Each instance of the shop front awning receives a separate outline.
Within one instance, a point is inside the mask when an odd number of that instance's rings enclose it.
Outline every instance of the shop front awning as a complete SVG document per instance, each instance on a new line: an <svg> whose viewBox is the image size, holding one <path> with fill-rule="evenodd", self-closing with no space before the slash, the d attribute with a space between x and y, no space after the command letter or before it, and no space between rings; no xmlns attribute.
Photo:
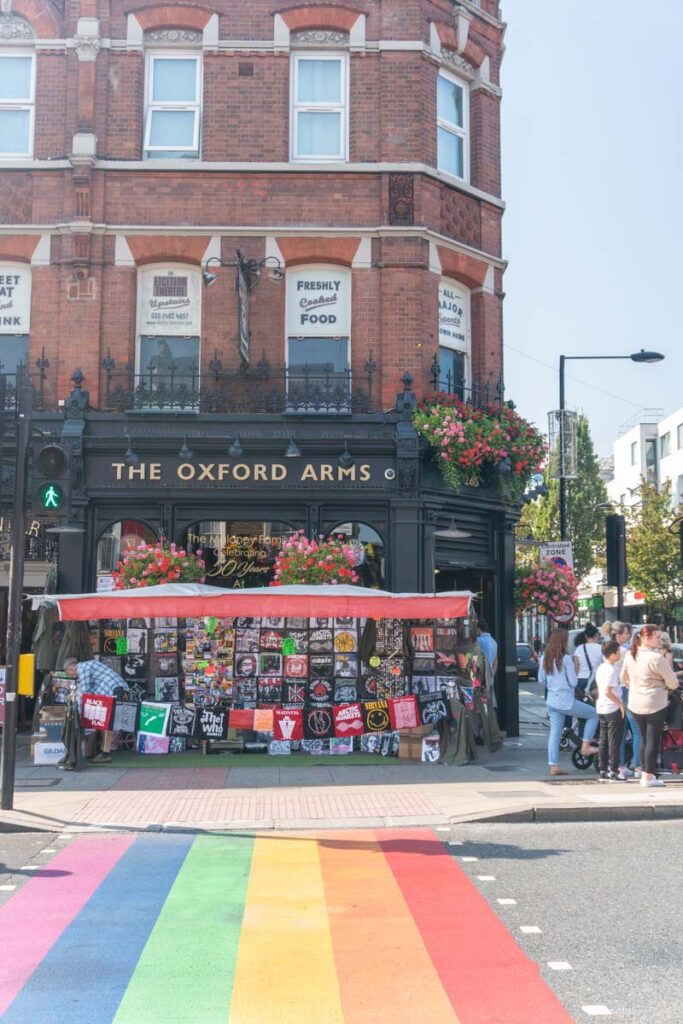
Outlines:
<svg viewBox="0 0 683 1024"><path fill-rule="evenodd" d="M57 604L61 621L78 621L102 619L173 617L193 618L206 617L268 616L333 617L343 616L398 619L461 618L469 614L473 594L468 591L443 592L436 594L395 593L347 585L321 586L292 585L278 587L228 590L197 583L173 583L132 590L123 590L100 593L32 596L33 607Z"/></svg>

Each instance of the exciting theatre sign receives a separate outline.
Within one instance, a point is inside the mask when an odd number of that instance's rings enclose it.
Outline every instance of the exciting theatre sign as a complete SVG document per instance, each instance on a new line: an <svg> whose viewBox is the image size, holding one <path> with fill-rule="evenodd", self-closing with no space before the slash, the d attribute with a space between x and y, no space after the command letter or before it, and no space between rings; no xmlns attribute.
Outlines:
<svg viewBox="0 0 683 1024"><path fill-rule="evenodd" d="M125 461L93 456L87 462L87 485L96 488L128 485L146 485L151 488L169 489L198 488L233 490L274 486L300 488L314 488L333 485L356 488L392 488L396 472L386 459L368 459L343 468L336 459L297 460L290 462L268 460L214 461L210 459L187 461L164 457L142 461L137 465L128 465Z"/></svg>

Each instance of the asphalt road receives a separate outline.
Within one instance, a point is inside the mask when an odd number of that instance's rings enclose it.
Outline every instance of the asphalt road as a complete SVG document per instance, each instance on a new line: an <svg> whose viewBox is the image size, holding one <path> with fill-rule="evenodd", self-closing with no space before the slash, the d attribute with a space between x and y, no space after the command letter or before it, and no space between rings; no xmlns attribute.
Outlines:
<svg viewBox="0 0 683 1024"><path fill-rule="evenodd" d="M464 845L451 848L468 875L512 933L528 956L541 965L543 976L577 1022L600 1018L619 1024L679 1024L683 1017L683 969L681 860L683 832L680 821L652 823L646 822L583 823L554 825L466 825L452 830L452 838ZM585 1006L608 1008L610 1015L588 1014ZM540 927L540 933L521 933L522 927ZM569 964L571 969L552 969L548 963ZM493 875L495 880L479 881L477 875ZM515 899L515 904L499 904L499 899ZM462 862L462 856L479 859Z"/></svg>

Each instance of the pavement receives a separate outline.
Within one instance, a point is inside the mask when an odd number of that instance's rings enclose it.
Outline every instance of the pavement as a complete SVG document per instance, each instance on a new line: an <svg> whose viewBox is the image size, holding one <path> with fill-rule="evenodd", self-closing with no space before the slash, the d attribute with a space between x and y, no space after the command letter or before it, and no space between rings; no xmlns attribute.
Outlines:
<svg viewBox="0 0 683 1024"><path fill-rule="evenodd" d="M463 768L379 758L376 765L345 763L343 758L301 758L282 766L250 767L248 754L224 754L206 758L206 766L183 766L183 755L159 758L159 766L142 757L140 768L116 767L116 753L111 765L91 766L81 773L62 773L55 768L35 766L29 761L26 740L20 746L13 811L0 812L0 832L27 830L43 832L140 830L158 832L438 827L467 822L543 822L677 819L683 817L683 780L670 775L663 790L644 790L636 783L601 785L593 768L581 773L571 767L568 753L564 756L569 776L550 780L547 765L547 718L539 685L529 682L520 687L520 737L505 740L503 749L493 754L479 747L477 761Z"/></svg>

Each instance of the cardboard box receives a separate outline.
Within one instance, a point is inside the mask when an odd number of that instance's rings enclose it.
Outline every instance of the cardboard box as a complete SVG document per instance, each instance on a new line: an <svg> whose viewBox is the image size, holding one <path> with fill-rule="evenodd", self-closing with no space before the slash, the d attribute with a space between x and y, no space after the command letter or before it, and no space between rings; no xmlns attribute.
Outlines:
<svg viewBox="0 0 683 1024"><path fill-rule="evenodd" d="M65 746L60 742L54 742L38 740L32 743L32 747L33 761L35 765L55 765L65 756L66 750Z"/></svg>
<svg viewBox="0 0 683 1024"><path fill-rule="evenodd" d="M432 725L424 725L412 729L399 731L399 749L398 753L399 759L419 762L425 760L432 760L423 755L426 750L423 743L426 737L430 737L428 747L433 750L433 742L431 739L431 733L435 736L438 749L438 739Z"/></svg>

